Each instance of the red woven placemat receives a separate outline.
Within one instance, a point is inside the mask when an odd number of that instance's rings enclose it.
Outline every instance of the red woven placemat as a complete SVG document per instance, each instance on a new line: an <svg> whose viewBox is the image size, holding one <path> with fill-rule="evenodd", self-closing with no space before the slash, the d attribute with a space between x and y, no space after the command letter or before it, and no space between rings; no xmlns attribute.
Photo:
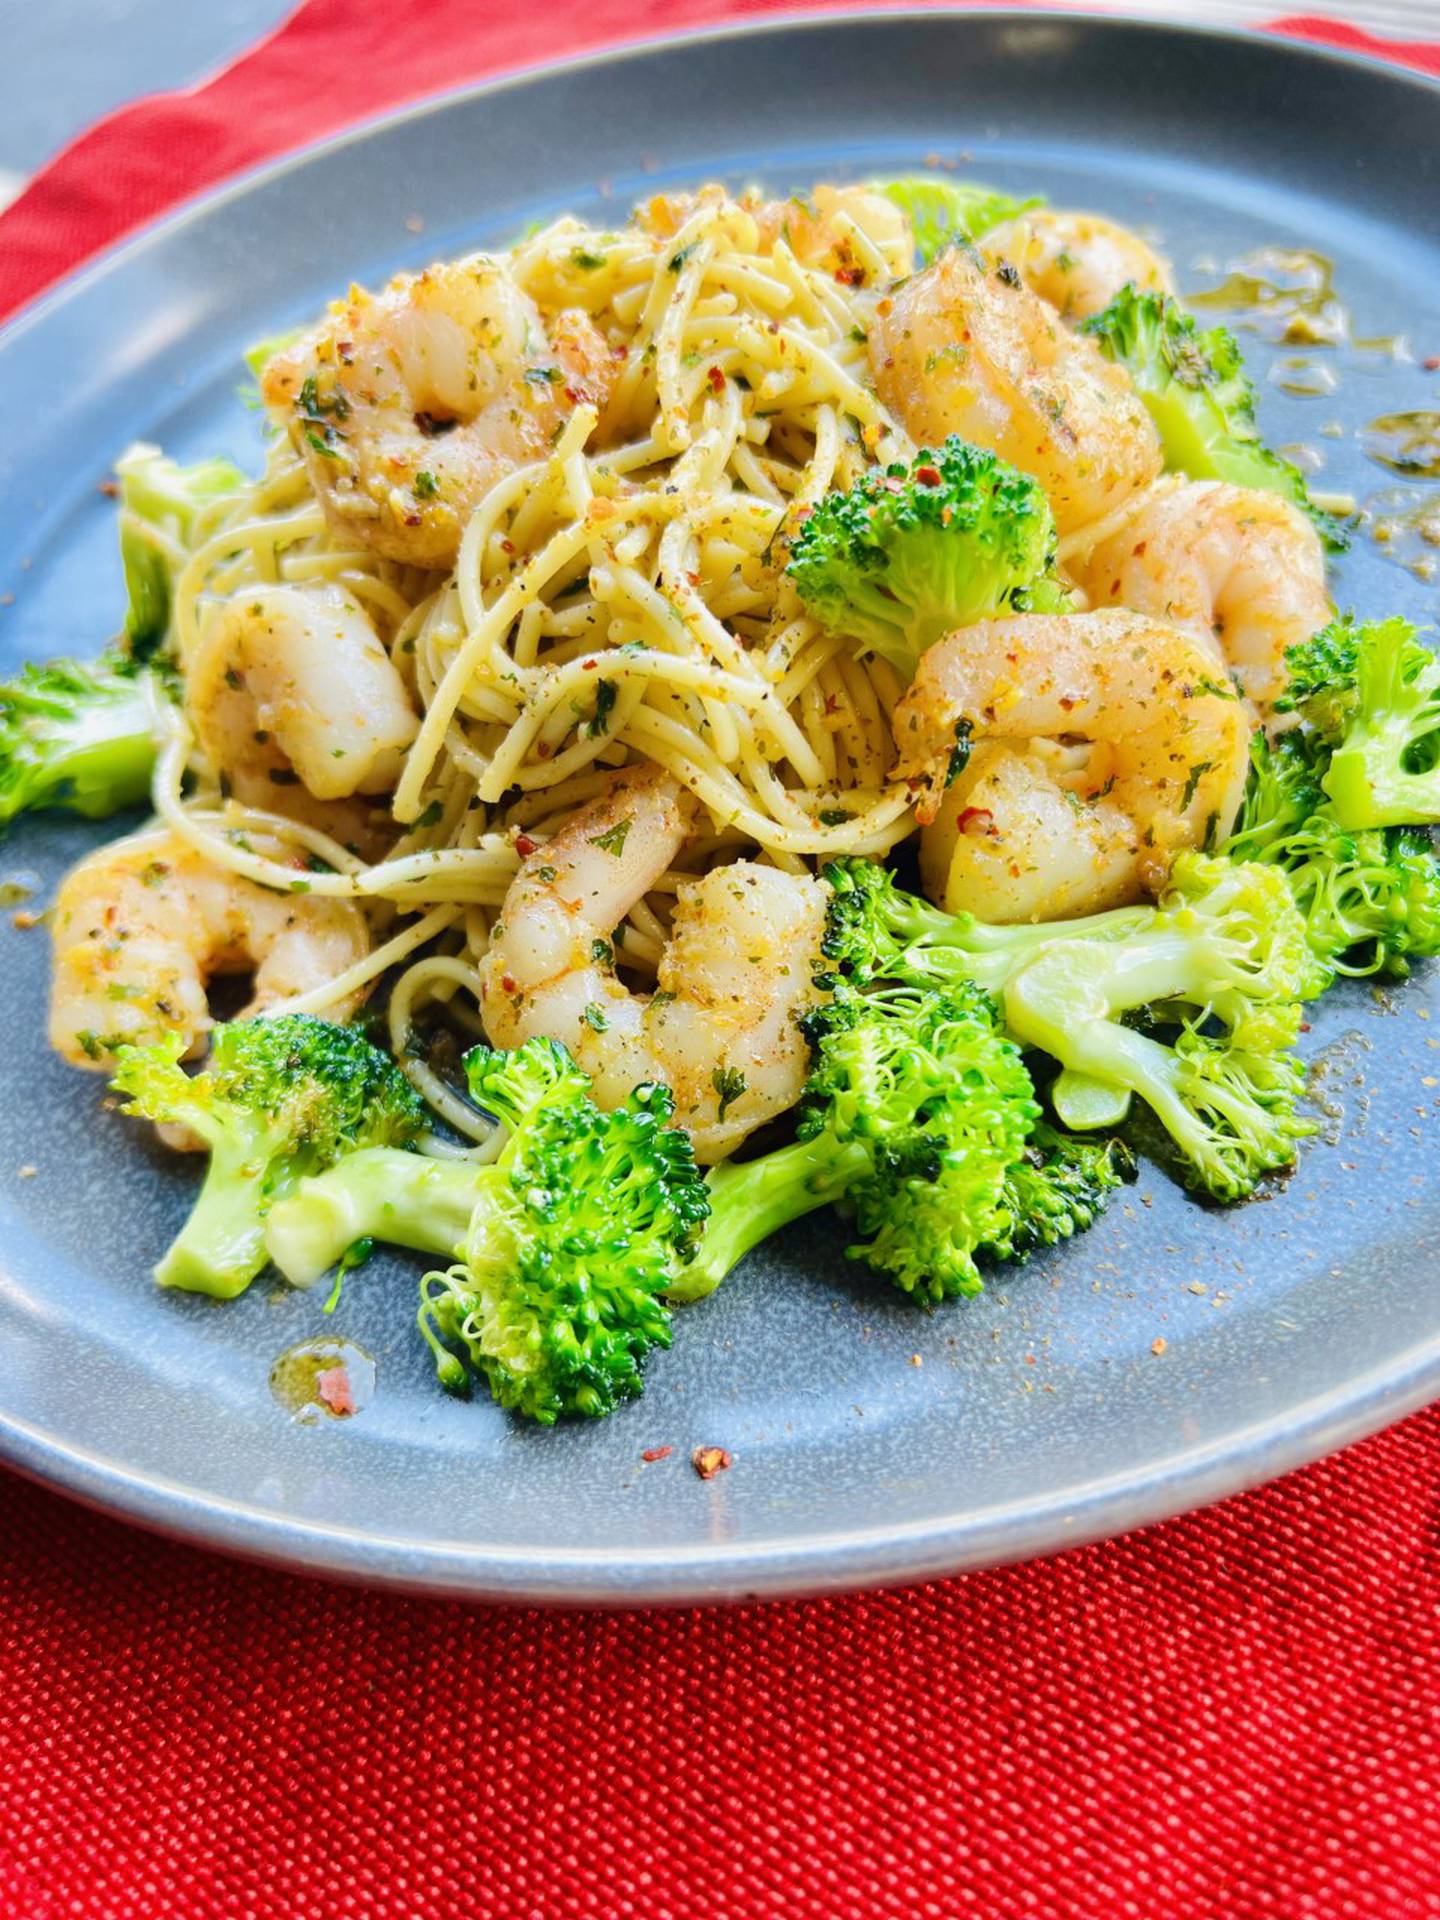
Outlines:
<svg viewBox="0 0 1440 1920"><path fill-rule="evenodd" d="M0 1920L851 1920L1122 1920L1440 1916L1440 1409L1273 1487L1124 1541L902 1594L687 1615L558 1615L450 1606L326 1588L153 1540L0 1474ZM714 0L566 0L522 11L456 0L312 0L280 33L206 88L129 108L82 136L0 218L0 312L176 198L356 117L464 78L719 16ZM1303 36L1391 52L1329 22L1293 21ZM1440 72L1435 49L1393 51Z"/></svg>

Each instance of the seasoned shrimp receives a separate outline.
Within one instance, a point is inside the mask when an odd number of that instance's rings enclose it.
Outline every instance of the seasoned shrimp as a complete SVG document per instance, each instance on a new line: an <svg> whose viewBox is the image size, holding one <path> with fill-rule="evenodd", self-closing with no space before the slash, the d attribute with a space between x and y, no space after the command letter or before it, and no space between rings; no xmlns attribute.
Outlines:
<svg viewBox="0 0 1440 1920"><path fill-rule="evenodd" d="M847 285L863 286L877 279L866 253L872 249L883 264L883 277L897 279L909 274L914 264L914 242L910 224L903 210L883 192L861 186L838 187L820 184L807 196L767 202L755 214L764 244L771 248L782 235L803 265L820 268Z"/></svg>
<svg viewBox="0 0 1440 1920"><path fill-rule="evenodd" d="M287 426L333 527L388 558L432 570L451 566L469 513L497 479L546 453L563 421L580 402L602 403L614 365L607 344L586 315L567 310L546 327L537 308L497 257L477 255L397 277L376 296L355 287L311 333L269 360L261 379L263 399Z"/></svg>
<svg viewBox="0 0 1440 1920"><path fill-rule="evenodd" d="M1213 481L1164 484L1140 499L1131 515L1087 554L1074 556L1070 568L1094 605L1120 605L1140 613L1155 614L1201 639L1263 710L1285 688L1285 649L1311 635L1331 618L1322 544L1313 524L1297 508L1274 494Z"/></svg>
<svg viewBox="0 0 1440 1920"><path fill-rule="evenodd" d="M802 265L823 270L847 286L863 286L909 274L914 264L914 242L910 223L904 211L884 193L866 187L819 184L806 195L763 201L752 191L739 204L754 218L760 248L771 251L783 237ZM657 194L638 210L638 219L648 231L662 238L671 238L707 198L723 199L720 189L708 188L699 193Z"/></svg>
<svg viewBox="0 0 1440 1920"><path fill-rule="evenodd" d="M641 1081L663 1081L675 1092L677 1122L690 1130L701 1162L719 1160L757 1127L796 1103L807 1072L807 1048L795 1020L817 996L812 983L826 910L822 883L744 861L713 870L680 891L654 998L633 994L615 975L610 937L624 915L670 865L690 829L690 804L676 781L658 769L625 774L524 861L509 891L482 966L484 1025L492 1044L511 1048L538 1034L562 1041L589 1075L601 1104L615 1106Z"/></svg>
<svg viewBox="0 0 1440 1920"><path fill-rule="evenodd" d="M336 586L262 586L247 590L225 604L210 622L185 677L187 701L201 744L216 767L255 786L255 776L270 786L239 797L271 803L288 767L315 799L327 801L391 791L419 723L405 685L359 604Z"/></svg>
<svg viewBox="0 0 1440 1920"><path fill-rule="evenodd" d="M1191 637L1154 619L1109 610L1078 615L1013 617L975 624L931 647L894 715L900 775L922 786L922 876L930 895L949 909L1007 923L1063 917L1125 904L1163 886L1172 855L1228 834L1245 785L1251 727L1247 706L1215 673L1208 652ZM974 741L968 762L946 787L957 739Z"/></svg>
<svg viewBox="0 0 1440 1920"><path fill-rule="evenodd" d="M1128 282L1143 291L1172 292L1173 282L1168 264L1131 230L1101 215L1036 208L988 232L980 245L991 258L1007 260L1015 267L1025 285L1057 310L1069 322L1100 312Z"/></svg>
<svg viewBox="0 0 1440 1920"><path fill-rule="evenodd" d="M970 248L951 248L880 302L868 345L878 394L917 442L935 444L952 433L991 449L1043 484L1062 535L1112 512L1160 473L1163 458L1157 432L1124 370L1105 361L1092 340L1069 332L1050 306L1022 285L1013 268L988 262Z"/></svg>
<svg viewBox="0 0 1440 1920"><path fill-rule="evenodd" d="M54 959L49 1028L51 1044L71 1064L107 1068L118 1044L150 1042L172 1031L184 1036L189 1053L200 1051L211 1023L205 987L212 976L253 971L253 996L242 1018L333 978L369 953L370 941L364 917L353 903L343 899L278 893L216 867L178 836L162 830L145 832L102 848L72 868L59 890L53 916ZM329 1011L336 1020L348 1017L363 996L355 995Z"/></svg>

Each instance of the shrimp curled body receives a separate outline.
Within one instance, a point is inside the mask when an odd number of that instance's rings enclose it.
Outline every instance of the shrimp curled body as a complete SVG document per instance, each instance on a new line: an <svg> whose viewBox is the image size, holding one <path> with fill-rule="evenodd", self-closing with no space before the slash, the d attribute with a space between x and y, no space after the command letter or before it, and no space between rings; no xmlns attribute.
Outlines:
<svg viewBox="0 0 1440 1920"><path fill-rule="evenodd" d="M1233 823L1246 777L1251 724L1246 706L1214 672L1208 653L1187 635L1147 617L1111 610L1081 615L1021 616L975 624L932 646L894 716L900 776L923 786L921 865L927 891L947 908L1006 923L1064 917L1129 903L1162 887L1174 853L1223 838ZM945 784L958 731L974 745L957 777Z"/></svg>
<svg viewBox="0 0 1440 1920"><path fill-rule="evenodd" d="M952 247L880 303L868 345L878 395L916 441L933 446L952 433L992 450L1043 484L1062 535L1113 512L1161 472L1162 454L1157 432L1123 369L1105 361L1092 339L1069 332L1051 306L1030 291L1009 263L994 264L971 249Z"/></svg>
<svg viewBox="0 0 1440 1920"><path fill-rule="evenodd" d="M614 373L607 342L584 313L566 310L547 324L499 258L477 255L395 278L376 296L354 287L316 329L269 360L260 380L265 403L286 424L332 526L390 559L432 570L452 565L466 518L492 485L519 467L544 457L566 417L580 403L601 404Z"/></svg>
<svg viewBox="0 0 1440 1920"><path fill-rule="evenodd" d="M390 792L419 723L404 683L359 604L339 587L264 586L250 589L226 602L209 625L187 672L187 705L202 746L216 766L250 789L239 797L255 804L270 804L287 767L317 801Z"/></svg>
<svg viewBox="0 0 1440 1920"><path fill-rule="evenodd" d="M72 1065L106 1068L117 1045L149 1043L173 1031L183 1035L190 1053L199 1053L212 1023L205 990L212 976L253 971L253 997L240 1018L317 987L365 957L371 943L359 908L345 899L278 893L216 867L176 835L152 830L108 845L74 866L59 889L53 916L54 957L49 1026L51 1044ZM328 1010L330 1018L344 1020L362 997L356 995Z"/></svg>
<svg viewBox="0 0 1440 1920"><path fill-rule="evenodd" d="M989 231L981 242L986 255L1011 262L1027 287L1055 308L1068 323L1100 312L1128 282L1142 291L1172 292L1173 285L1167 264L1134 232L1100 214L1036 208Z"/></svg>
<svg viewBox="0 0 1440 1920"><path fill-rule="evenodd" d="M818 996L812 984L826 909L822 883L745 861L719 867L681 888L653 998L632 993L615 975L610 935L628 911L670 866L690 827L690 804L670 775L649 770L623 775L521 864L482 964L482 1016L491 1044L512 1048L539 1034L563 1042L590 1077L601 1105L617 1106L639 1082L662 1081L675 1092L677 1123L690 1130L701 1162L718 1161L754 1129L796 1103L805 1079L809 1053L795 1020Z"/></svg>
<svg viewBox="0 0 1440 1920"><path fill-rule="evenodd" d="M1275 494L1214 481L1162 484L1137 502L1131 515L1086 555L1070 563L1093 605L1120 605L1140 613L1158 615L1201 640L1263 710L1286 686L1285 650L1312 635L1331 618L1323 549L1316 527L1295 507Z"/></svg>

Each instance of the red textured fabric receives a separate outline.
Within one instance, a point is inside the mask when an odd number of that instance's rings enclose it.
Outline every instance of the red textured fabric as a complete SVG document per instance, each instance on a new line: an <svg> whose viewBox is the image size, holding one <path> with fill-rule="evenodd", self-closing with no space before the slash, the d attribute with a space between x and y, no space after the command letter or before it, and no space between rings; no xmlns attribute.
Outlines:
<svg viewBox="0 0 1440 1920"><path fill-rule="evenodd" d="M1010 1920L1394 1920L1440 1915L1440 1408L1331 1460L1210 1512L1055 1560L904 1593L691 1615L557 1615L442 1605L322 1587L154 1540L0 1474L0 1920ZM604 41L793 5L793 0L561 0L542 9L312 0L280 33L203 89L127 108L80 138L0 218L0 312L177 198L371 111L460 80ZM1330 23L1296 18L1285 30L1440 68L1437 49L1387 47Z"/></svg>

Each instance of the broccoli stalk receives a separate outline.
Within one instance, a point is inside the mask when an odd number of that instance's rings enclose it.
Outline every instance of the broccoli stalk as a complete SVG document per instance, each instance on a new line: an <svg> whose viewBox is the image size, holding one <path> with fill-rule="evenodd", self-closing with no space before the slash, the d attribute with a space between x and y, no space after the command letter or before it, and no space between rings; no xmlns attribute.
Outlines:
<svg viewBox="0 0 1440 1920"><path fill-rule="evenodd" d="M138 661L166 651L171 620L173 582L196 545L197 523L206 510L247 484L245 475L229 461L215 457L184 468L149 444L135 443L115 464L120 488L120 547L128 600L124 631L128 651Z"/></svg>
<svg viewBox="0 0 1440 1920"><path fill-rule="evenodd" d="M114 655L91 664L62 660L25 667L16 679L0 687L0 825L27 811L59 806L91 818L102 818L142 800L148 792L156 753L157 702L165 697L155 676Z"/></svg>
<svg viewBox="0 0 1440 1920"><path fill-rule="evenodd" d="M1419 641L1415 629L1401 618L1365 623L1342 617L1287 653L1289 684L1282 705L1299 711L1331 751L1322 783L1340 827L1352 831L1440 823L1440 660Z"/></svg>
<svg viewBox="0 0 1440 1920"><path fill-rule="evenodd" d="M982 184L920 176L874 183L907 215L921 264L929 264L944 247L958 241L973 243L994 228L1044 203L1043 196L1016 198Z"/></svg>
<svg viewBox="0 0 1440 1920"><path fill-rule="evenodd" d="M893 977L918 985L950 986L969 981L995 994L1024 961L1059 938L1118 938L1149 921L1151 910L1145 907L1121 908L1057 923L990 925L968 914L951 914L900 888L886 869L862 858L843 858L828 864L821 875L831 889L821 949L828 963L853 983Z"/></svg>
<svg viewBox="0 0 1440 1920"><path fill-rule="evenodd" d="M911 464L872 469L848 489L827 494L813 508L792 541L787 570L807 608L830 630L844 633L909 676L930 645L959 626L1003 613L1064 611L1069 597L1054 574L1057 531L1041 486L991 453L951 435L938 451L922 450Z"/></svg>
<svg viewBox="0 0 1440 1920"><path fill-rule="evenodd" d="M124 1110L161 1124L187 1127L204 1142L210 1157L200 1195L181 1232L154 1272L161 1285L228 1298L241 1294L265 1263L265 1215L298 1181L360 1148L407 1148L424 1128L424 1107L391 1059L353 1030L301 1014L225 1024L215 1028L206 1068L191 1077L180 1064L185 1042L176 1034L149 1045L118 1050L113 1087L128 1098Z"/></svg>
<svg viewBox="0 0 1440 1920"><path fill-rule="evenodd" d="M1222 325L1201 332L1194 318L1169 294L1142 291L1128 283L1102 312L1084 321L1081 330L1095 339L1105 357L1126 368L1154 421L1163 446L1166 468L1199 479L1214 479L1278 494L1310 515L1332 550L1343 550L1348 541L1334 520L1314 506L1301 471L1261 442L1255 416L1255 392L1234 336Z"/></svg>
<svg viewBox="0 0 1440 1920"><path fill-rule="evenodd" d="M1341 826L1323 786L1331 755L1317 733L1293 728L1271 743L1258 733L1251 749L1252 764L1240 818L1222 853L1235 861L1270 863L1283 873L1302 918L1319 973L1317 991L1336 975L1408 974L1411 959L1440 954L1440 867L1424 830L1398 827L1352 832Z"/></svg>

